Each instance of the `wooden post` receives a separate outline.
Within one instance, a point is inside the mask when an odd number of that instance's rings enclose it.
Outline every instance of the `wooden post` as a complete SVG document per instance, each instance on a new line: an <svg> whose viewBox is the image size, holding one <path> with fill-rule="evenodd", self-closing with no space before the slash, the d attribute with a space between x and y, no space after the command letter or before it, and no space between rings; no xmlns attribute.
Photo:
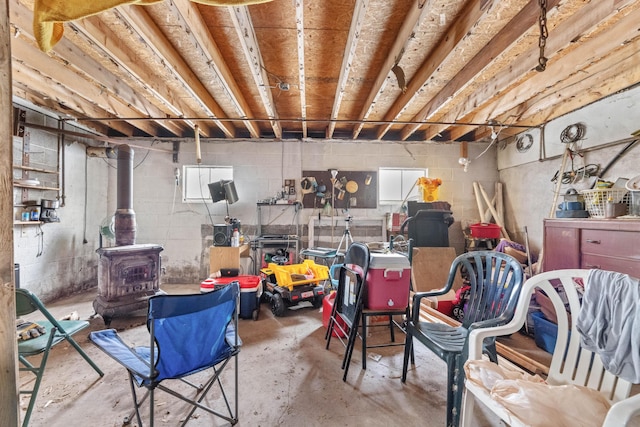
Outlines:
<svg viewBox="0 0 640 427"><path fill-rule="evenodd" d="M0 3L0 109L1 113L0 118L0 302L0 363L0 426L19 426L17 372L17 351L15 321L15 286L13 248L13 187L12 110L11 49L11 40L9 20L9 0L5 0Z"/></svg>
<svg viewBox="0 0 640 427"><path fill-rule="evenodd" d="M480 193L479 185L476 181L473 184L475 198L477 203L480 218L480 222L482 223L487 222L486 217L484 213L484 210L482 201L482 197Z"/></svg>
<svg viewBox="0 0 640 427"><path fill-rule="evenodd" d="M478 187L483 198L485 202L488 206L495 220L497 225L501 226L501 234L507 239L511 240L505 227L499 215L496 211L484 189L479 183Z"/></svg>

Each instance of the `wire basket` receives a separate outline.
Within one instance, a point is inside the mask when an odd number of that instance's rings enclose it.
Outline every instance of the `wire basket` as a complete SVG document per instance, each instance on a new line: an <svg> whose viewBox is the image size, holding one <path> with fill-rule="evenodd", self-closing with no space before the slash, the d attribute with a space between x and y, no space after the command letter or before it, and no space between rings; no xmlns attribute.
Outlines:
<svg viewBox="0 0 640 427"><path fill-rule="evenodd" d="M628 206L629 199L628 195L629 191L624 188L609 188L605 189L582 190L581 193L583 195L586 209L589 213L591 217L600 218L605 218L605 208L607 201L611 201L614 203L624 203Z"/></svg>

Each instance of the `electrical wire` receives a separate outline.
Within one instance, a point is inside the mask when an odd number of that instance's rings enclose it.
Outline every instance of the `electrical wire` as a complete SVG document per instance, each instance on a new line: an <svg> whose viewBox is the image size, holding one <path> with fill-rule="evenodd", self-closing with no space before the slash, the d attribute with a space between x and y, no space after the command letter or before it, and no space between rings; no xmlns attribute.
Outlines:
<svg viewBox="0 0 640 427"><path fill-rule="evenodd" d="M559 179L562 184L571 184L590 177L597 175L600 169L600 166L596 164L584 164L584 156L574 148L574 149L567 147L568 153L571 163L570 170L563 173L561 177L559 176L560 172L559 169L552 178L550 182L555 182ZM582 160L583 166L576 168L575 162L576 156ZM575 145L575 142L571 142L570 145Z"/></svg>
<svg viewBox="0 0 640 427"><path fill-rule="evenodd" d="M44 233L41 224L38 224L36 235L38 238L38 250L36 256L37 257L39 257L43 255L44 247L44 236L43 238Z"/></svg>
<svg viewBox="0 0 640 427"><path fill-rule="evenodd" d="M574 183L582 179L594 176L596 176L600 169L599 165L593 164L589 164L574 170L567 171L562 174L561 181L562 184L569 184ZM560 171L558 170L550 181L557 182Z"/></svg>
<svg viewBox="0 0 640 427"><path fill-rule="evenodd" d="M83 244L88 244L87 235L87 223L88 187L88 160L85 154L84 163L84 201L83 224Z"/></svg>
<svg viewBox="0 0 640 427"><path fill-rule="evenodd" d="M567 144L576 142L584 138L586 130L586 126L582 123L577 123L567 126L561 133L560 138L561 142Z"/></svg>
<svg viewBox="0 0 640 427"><path fill-rule="evenodd" d="M175 204L177 192L177 189L179 185L179 178L180 177L176 176L176 184L174 187L171 211L169 215L169 221L167 227L167 229L163 246L166 246L168 241L169 235L171 229L172 221L175 211Z"/></svg>

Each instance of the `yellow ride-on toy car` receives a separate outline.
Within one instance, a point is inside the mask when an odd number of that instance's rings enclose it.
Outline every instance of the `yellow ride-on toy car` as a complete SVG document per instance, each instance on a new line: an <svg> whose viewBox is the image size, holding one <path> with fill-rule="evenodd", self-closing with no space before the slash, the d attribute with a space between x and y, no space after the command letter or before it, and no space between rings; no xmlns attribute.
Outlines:
<svg viewBox="0 0 640 427"><path fill-rule="evenodd" d="M263 280L264 295L269 298L272 311L275 316L283 316L287 307L295 305L303 301L310 301L315 309L321 307L324 294L324 286L323 282L329 278L329 270L327 266L315 264L314 260L304 260L302 264L281 265L270 262L266 268L260 269Z"/></svg>

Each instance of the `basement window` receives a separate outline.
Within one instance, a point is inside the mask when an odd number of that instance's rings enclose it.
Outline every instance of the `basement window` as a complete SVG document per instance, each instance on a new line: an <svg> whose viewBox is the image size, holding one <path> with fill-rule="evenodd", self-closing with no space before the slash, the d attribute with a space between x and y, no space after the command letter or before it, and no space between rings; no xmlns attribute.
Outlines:
<svg viewBox="0 0 640 427"><path fill-rule="evenodd" d="M202 203L211 202L211 196L209 191L208 184L222 180L233 180L233 166L212 166L190 165L185 165L183 168L183 193L182 202L187 203Z"/></svg>
<svg viewBox="0 0 640 427"><path fill-rule="evenodd" d="M400 168L379 168L378 174L379 178L379 203L388 205L391 204L399 204L405 200L416 200L418 197L418 187L414 185L419 177L428 177L428 170L417 168L408 169Z"/></svg>

